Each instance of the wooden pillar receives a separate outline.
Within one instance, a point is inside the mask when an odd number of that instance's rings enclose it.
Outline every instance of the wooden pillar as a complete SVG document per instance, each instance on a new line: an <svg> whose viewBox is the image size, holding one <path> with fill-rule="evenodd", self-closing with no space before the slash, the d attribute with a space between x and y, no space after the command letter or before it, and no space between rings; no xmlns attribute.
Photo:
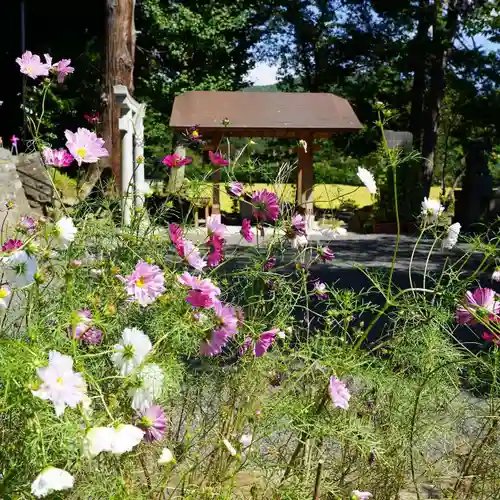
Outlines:
<svg viewBox="0 0 500 500"><path fill-rule="evenodd" d="M314 149L312 136L303 137L307 144L307 151L302 147L298 148L298 167L297 190L297 205L302 209L303 209L306 216L312 216L314 212L313 199L313 187L314 183L313 166L313 161Z"/></svg>

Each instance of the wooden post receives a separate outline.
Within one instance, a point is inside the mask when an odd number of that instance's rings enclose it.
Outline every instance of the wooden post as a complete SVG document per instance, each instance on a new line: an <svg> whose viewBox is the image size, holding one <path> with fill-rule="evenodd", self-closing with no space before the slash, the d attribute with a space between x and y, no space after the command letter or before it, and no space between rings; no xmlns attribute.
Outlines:
<svg viewBox="0 0 500 500"><path fill-rule="evenodd" d="M104 73L104 86L101 98L103 108L101 133L109 153L109 157L89 166L85 180L80 193L80 199L85 198L99 179L103 170L110 167L116 180L116 185L120 187L120 132L118 126L118 121L120 117L120 109L114 102L113 89L115 85L121 84L126 86L129 92L133 93L133 72L134 68L136 39L134 19L135 0L106 0L107 17L106 32L106 53Z"/></svg>
<svg viewBox="0 0 500 500"><path fill-rule="evenodd" d="M303 137L307 144L307 150L301 147L298 151L299 161L298 167L297 190L297 205L304 210L306 217L312 216L314 212L313 199L313 186L314 182L313 167L313 159L314 149L312 136Z"/></svg>

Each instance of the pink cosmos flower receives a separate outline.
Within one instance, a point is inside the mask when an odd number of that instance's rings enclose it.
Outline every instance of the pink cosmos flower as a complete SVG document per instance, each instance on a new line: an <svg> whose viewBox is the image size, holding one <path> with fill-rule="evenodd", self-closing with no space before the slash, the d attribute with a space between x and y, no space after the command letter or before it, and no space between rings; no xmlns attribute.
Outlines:
<svg viewBox="0 0 500 500"><path fill-rule="evenodd" d="M349 500L368 500L374 496L370 493L371 492L355 490L351 492L351 499Z"/></svg>
<svg viewBox="0 0 500 500"><path fill-rule="evenodd" d="M198 130L199 126L200 125L194 125L187 130L187 134L188 139L194 142L198 143L202 142L202 136Z"/></svg>
<svg viewBox="0 0 500 500"><path fill-rule="evenodd" d="M482 335L483 340L491 342L493 342L495 345L500 346L500 337L497 335L487 331L484 331Z"/></svg>
<svg viewBox="0 0 500 500"><path fill-rule="evenodd" d="M243 194L244 188L243 184L240 182L234 181L229 183L229 185L228 189L229 193L236 197L240 197Z"/></svg>
<svg viewBox="0 0 500 500"><path fill-rule="evenodd" d="M351 396L344 382L338 379L334 376L331 376L329 386L329 394L334 406L340 408L344 409L348 409L349 405L349 400Z"/></svg>
<svg viewBox="0 0 500 500"><path fill-rule="evenodd" d="M210 267L215 267L220 264L224 257L224 250L223 248L224 242L223 238L217 236L217 235L213 235L208 239L207 243L209 247L209 253L207 258L207 262Z"/></svg>
<svg viewBox="0 0 500 500"><path fill-rule="evenodd" d="M63 149L58 150L49 148L45 148L42 152L43 158L46 165L58 167L65 167L69 166L73 162L74 158L67 150Z"/></svg>
<svg viewBox="0 0 500 500"><path fill-rule="evenodd" d="M128 295L134 300L144 307L152 303L165 292L164 279L164 272L156 265L152 265L141 261L136 264L135 271L130 275L124 278Z"/></svg>
<svg viewBox="0 0 500 500"><path fill-rule="evenodd" d="M144 439L149 442L158 441L164 437L166 426L166 419L164 409L157 405L153 405L138 414L137 426L145 431Z"/></svg>
<svg viewBox="0 0 500 500"><path fill-rule="evenodd" d="M172 223L169 226L169 234L170 238L176 249L179 256L184 258L184 241L182 229L178 224Z"/></svg>
<svg viewBox="0 0 500 500"><path fill-rule="evenodd" d="M219 330L214 330L209 338L203 341L200 346L200 355L208 357L212 357L217 355L221 353L223 348L227 343L229 341L229 337Z"/></svg>
<svg viewBox="0 0 500 500"><path fill-rule="evenodd" d="M247 242L252 242L253 240L254 234L252 230L251 223L252 222L248 219L243 219L241 228L240 233Z"/></svg>
<svg viewBox="0 0 500 500"><path fill-rule="evenodd" d="M20 58L16 58L16 62L20 67L20 72L24 74L33 79L35 79L40 76L48 76L49 74L50 64L42 63L40 57L37 55L33 55L30 51L26 51Z"/></svg>
<svg viewBox="0 0 500 500"><path fill-rule="evenodd" d="M2 252L6 252L10 253L15 251L22 247L23 245L22 241L18 240L10 239L5 242L1 248Z"/></svg>
<svg viewBox="0 0 500 500"><path fill-rule="evenodd" d="M100 113L98 112L91 112L93 113L83 115L87 122L92 125L96 125L100 120Z"/></svg>
<svg viewBox="0 0 500 500"><path fill-rule="evenodd" d="M459 306L456 311L456 323L473 325L478 324L474 316L479 316L484 317L492 314L495 315L499 314L500 310L500 303L496 299L496 295L495 291L489 288L483 288L479 287L473 292L467 291L465 299L465 303L463 306Z"/></svg>
<svg viewBox="0 0 500 500"><path fill-rule="evenodd" d="M220 152L218 151L214 153L213 151L209 151L208 153L211 163L216 166L221 167L229 165L229 161L225 159L224 158Z"/></svg>
<svg viewBox="0 0 500 500"><path fill-rule="evenodd" d="M294 236L302 236L306 235L306 222L303 216L299 214L296 214L292 217L291 222L291 226Z"/></svg>
<svg viewBox="0 0 500 500"><path fill-rule="evenodd" d="M170 168L179 168L186 165L190 164L192 161L192 159L187 157L183 158L182 158L177 154L173 153L175 154L167 155L162 159L162 164L167 166Z"/></svg>
<svg viewBox="0 0 500 500"><path fill-rule="evenodd" d="M108 152L104 146L104 140L97 137L95 133L85 128L78 128L76 134L66 129L65 134L67 141L66 146L80 167L83 162L90 163L98 162L99 158L108 156Z"/></svg>
<svg viewBox="0 0 500 500"><path fill-rule="evenodd" d="M263 269L265 270L269 270L273 268L276 264L277 261L276 258L277 257L271 256L265 264L264 263Z"/></svg>
<svg viewBox="0 0 500 500"><path fill-rule="evenodd" d="M218 237L223 238L226 231L226 226L220 222L220 217L216 216L208 216L206 224L208 236L212 236L214 235Z"/></svg>
<svg viewBox="0 0 500 500"><path fill-rule="evenodd" d="M334 254L332 250L328 247L323 247L318 250L318 253L320 257L323 262L332 261L334 258Z"/></svg>
<svg viewBox="0 0 500 500"><path fill-rule="evenodd" d="M21 217L19 224L22 229L29 233L33 233L34 232L36 227L36 223L35 219L29 216L26 215Z"/></svg>
<svg viewBox="0 0 500 500"><path fill-rule="evenodd" d="M279 201L277 195L264 189L264 191L254 192L251 199L253 216L258 220L266 221L276 221L279 215Z"/></svg>
<svg viewBox="0 0 500 500"><path fill-rule="evenodd" d="M201 271L207 264L205 260L201 257L199 249L189 240L184 240L184 258L189 265L195 269Z"/></svg>
<svg viewBox="0 0 500 500"><path fill-rule="evenodd" d="M220 302L217 299L214 303L214 310L219 332L223 335L230 337L236 333L238 324L238 320L235 309L233 307L227 306Z"/></svg>
<svg viewBox="0 0 500 500"><path fill-rule="evenodd" d="M70 265L70 267L75 269L81 267L82 265L82 261L77 259L75 259L71 261L69 265Z"/></svg>
<svg viewBox="0 0 500 500"><path fill-rule="evenodd" d="M56 73L58 82L62 84L66 76L74 72L74 68L70 66L72 60L68 59L63 59L58 62L59 63L54 64L52 68Z"/></svg>
<svg viewBox="0 0 500 500"><path fill-rule="evenodd" d="M320 281L316 281L314 285L313 292L319 299L323 299L327 298L328 294L325 283L324 283Z"/></svg>
<svg viewBox="0 0 500 500"><path fill-rule="evenodd" d="M17 146L17 142L20 140L17 136L13 135L10 139L10 143L11 142L13 146Z"/></svg>
<svg viewBox="0 0 500 500"><path fill-rule="evenodd" d="M185 272L177 279L181 284L190 288L191 289L187 296L186 301L194 307L209 308L213 307L217 299L221 292L222 291L209 280L211 279L205 279L201 280L198 278L193 276L186 272Z"/></svg>
<svg viewBox="0 0 500 500"><path fill-rule="evenodd" d="M262 333L256 343L254 349L254 353L256 357L260 357L264 355L273 343L279 330L275 328L268 331Z"/></svg>
<svg viewBox="0 0 500 500"><path fill-rule="evenodd" d="M82 341L84 343L90 345L97 345L101 343L102 339L102 331L92 326L92 316L89 310L81 310L76 313L76 324L72 325L68 328L68 333L70 338Z"/></svg>

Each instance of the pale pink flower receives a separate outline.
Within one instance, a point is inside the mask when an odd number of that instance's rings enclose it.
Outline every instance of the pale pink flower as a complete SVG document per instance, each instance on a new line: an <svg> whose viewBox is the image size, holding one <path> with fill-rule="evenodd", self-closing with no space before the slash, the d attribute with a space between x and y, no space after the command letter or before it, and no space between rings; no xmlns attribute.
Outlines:
<svg viewBox="0 0 500 500"><path fill-rule="evenodd" d="M244 188L243 184L241 182L233 181L229 183L229 185L228 189L229 193L236 197L240 197L243 194Z"/></svg>
<svg viewBox="0 0 500 500"><path fill-rule="evenodd" d="M373 497L373 496L370 492L364 491L355 490L351 492L351 496L350 500L367 500Z"/></svg>
<svg viewBox="0 0 500 500"><path fill-rule="evenodd" d="M202 342L200 348L200 355L204 356L211 357L215 356L221 353L223 348L228 342L230 337L223 331L217 329L212 332L210 337Z"/></svg>
<svg viewBox="0 0 500 500"><path fill-rule="evenodd" d="M152 265L142 261L136 263L136 267L132 274L124 278L128 295L133 300L137 301L143 307L152 303L165 292L164 279L164 272L156 265Z"/></svg>
<svg viewBox="0 0 500 500"><path fill-rule="evenodd" d="M317 250L320 257L323 262L328 262L333 260L334 258L334 254L332 250L328 247L323 247Z"/></svg>
<svg viewBox="0 0 500 500"><path fill-rule="evenodd" d="M494 315L498 315L500 311L500 302L496 300L496 292L489 288L483 288L479 287L473 292L467 291L465 299L465 303L463 306L459 306L456 311L456 319L457 323L475 325L477 322L474 316L487 317L492 314Z"/></svg>
<svg viewBox="0 0 500 500"><path fill-rule="evenodd" d="M164 409L157 405L153 405L138 413L137 426L145 432L144 439L149 442L160 440L163 438L166 427L166 419Z"/></svg>
<svg viewBox="0 0 500 500"><path fill-rule="evenodd" d="M349 400L351 396L344 382L338 379L334 376L331 376L329 386L329 394L334 406L340 408L344 409L348 409L349 405Z"/></svg>
<svg viewBox="0 0 500 500"><path fill-rule="evenodd" d="M270 330L263 332L260 336L255 345L254 349L254 353L256 357L260 357L264 355L273 343L279 331L276 327Z"/></svg>
<svg viewBox="0 0 500 500"><path fill-rule="evenodd" d="M25 215L26 216L22 216L19 223L20 227L24 229L25 231L29 233L33 233L35 231L36 227L36 223L35 219L29 216Z"/></svg>
<svg viewBox="0 0 500 500"><path fill-rule="evenodd" d="M195 269L201 271L207 264L205 260L201 257L199 249L189 240L184 240L184 257L188 264Z"/></svg>
<svg viewBox="0 0 500 500"><path fill-rule="evenodd" d="M279 215L279 203L277 195L264 189L264 191L254 192L251 199L253 216L258 220L266 221L276 221Z"/></svg>
<svg viewBox="0 0 500 500"><path fill-rule="evenodd" d="M229 306L226 306L217 299L214 303L214 310L218 329L221 333L221 335L225 335L229 337L233 336L236 333L238 325L238 320L235 309Z"/></svg>
<svg viewBox="0 0 500 500"><path fill-rule="evenodd" d="M252 222L248 219L243 219L241 228L240 233L246 241L251 242L253 241L254 234L252 230L251 223Z"/></svg>
<svg viewBox="0 0 500 500"><path fill-rule="evenodd" d="M214 216L208 216L206 224L208 236L212 236L214 235L223 238L226 231L226 226L220 222L220 217L216 215Z"/></svg>
<svg viewBox="0 0 500 500"><path fill-rule="evenodd" d="M77 162L80 167L83 162L90 163L98 162L99 158L108 156L108 152L104 146L104 140L97 137L95 133L83 128L78 128L76 134L66 129L65 134L67 141L66 146Z"/></svg>
<svg viewBox="0 0 500 500"><path fill-rule="evenodd" d="M70 66L72 60L68 59L63 59L58 62L59 63L54 64L52 68L56 73L58 82L61 83L63 82L66 76L74 72L74 68Z"/></svg>
<svg viewBox="0 0 500 500"><path fill-rule="evenodd" d="M58 150L49 148L44 148L42 152L43 158L46 165L58 167L65 167L69 166L73 162L74 158L67 150L63 149Z"/></svg>
<svg viewBox="0 0 500 500"><path fill-rule="evenodd" d="M291 219L291 230L294 236L302 236L306 235L306 222L303 216L299 214L295 214Z"/></svg>
<svg viewBox="0 0 500 500"><path fill-rule="evenodd" d="M20 72L28 76L33 79L35 79L40 76L48 76L49 74L50 64L46 64L42 63L40 57L37 55L33 55L30 51L26 51L20 58L16 58L16 62L20 67Z"/></svg>

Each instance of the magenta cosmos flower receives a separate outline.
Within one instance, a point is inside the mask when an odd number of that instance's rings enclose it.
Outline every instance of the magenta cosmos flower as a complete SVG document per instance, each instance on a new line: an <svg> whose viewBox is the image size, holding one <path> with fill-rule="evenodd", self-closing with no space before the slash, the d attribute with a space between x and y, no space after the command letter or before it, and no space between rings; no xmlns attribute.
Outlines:
<svg viewBox="0 0 500 500"><path fill-rule="evenodd" d="M220 222L220 217L216 216L208 216L206 224L208 236L212 236L214 235L218 237L223 238L226 231L226 226Z"/></svg>
<svg viewBox="0 0 500 500"><path fill-rule="evenodd" d="M92 125L95 125L100 122L100 113L98 112L93 111L92 113L88 114L84 114L83 116L88 123Z"/></svg>
<svg viewBox="0 0 500 500"><path fill-rule="evenodd" d="M346 387L345 383L333 376L330 377L329 389L328 389L330 397L334 406L340 408L344 409L348 409L349 405L350 394Z"/></svg>
<svg viewBox="0 0 500 500"><path fill-rule="evenodd" d="M97 137L95 133L83 128L78 128L76 134L66 129L65 134L67 141L66 146L80 167L83 162L88 163L93 163L98 162L99 158L108 156L108 152L104 146L104 140Z"/></svg>
<svg viewBox="0 0 500 500"><path fill-rule="evenodd" d="M264 355L274 342L275 339L279 331L277 328L274 328L270 330L262 333L256 343L254 349L254 353L256 357L260 357Z"/></svg>
<svg viewBox="0 0 500 500"><path fill-rule="evenodd" d="M169 226L169 234L170 238L176 249L179 256L184 258L184 241L182 229L178 224L172 223Z"/></svg>
<svg viewBox="0 0 500 500"><path fill-rule="evenodd" d="M70 66L72 60L68 59L63 59L56 63L52 67L53 71L56 73L58 82L63 84L64 79L70 74L74 72L74 68Z"/></svg>
<svg viewBox="0 0 500 500"><path fill-rule="evenodd" d="M258 220L263 221L275 221L279 215L279 203L277 195L264 189L264 191L254 192L251 199L253 216Z"/></svg>
<svg viewBox="0 0 500 500"><path fill-rule="evenodd" d="M248 219L243 219L241 228L240 233L247 242L252 242L253 240L254 234L252 230L251 221Z"/></svg>
<svg viewBox="0 0 500 500"><path fill-rule="evenodd" d="M224 305L223 303L218 300L214 302L214 309L216 321L218 326L218 330L223 334L229 337L233 336L236 333L238 325L238 320L236 312L234 308L229 306Z"/></svg>
<svg viewBox="0 0 500 500"><path fill-rule="evenodd" d="M35 79L40 76L49 76L50 64L46 63L42 63L40 57L31 53L30 51L26 51L20 58L16 58L16 62L20 67L20 72L24 74L33 79Z"/></svg>
<svg viewBox="0 0 500 500"><path fill-rule="evenodd" d="M209 267L215 267L219 265L222 261L224 257L224 249L223 247L224 243L224 239L216 235L211 235L207 241L207 244L209 248L209 252L207 258L207 262Z"/></svg>
<svg viewBox="0 0 500 500"><path fill-rule="evenodd" d="M141 261L136 264L135 271L130 275L125 277L126 289L129 296L143 307L152 303L165 292L164 279L164 272L156 265L152 265Z"/></svg>
<svg viewBox="0 0 500 500"><path fill-rule="evenodd" d="M313 292L319 299L323 299L327 298L328 294L325 283L324 283L320 281L316 281L314 284Z"/></svg>
<svg viewBox="0 0 500 500"><path fill-rule="evenodd" d="M3 253L4 252L11 253L17 250L23 246L23 242L19 240L9 239L3 244L1 248Z"/></svg>
<svg viewBox="0 0 500 500"><path fill-rule="evenodd" d="M167 166L170 168L179 168L186 165L191 164L192 160L192 159L187 157L183 158L177 154L173 153L175 154L167 155L162 159L162 164Z"/></svg>
<svg viewBox="0 0 500 500"><path fill-rule="evenodd" d="M45 148L42 152L43 157L44 161L47 165L58 167L65 167L69 166L73 162L74 158L67 150L63 149L58 150L49 148Z"/></svg>
<svg viewBox="0 0 500 500"><path fill-rule="evenodd" d="M225 332L217 329L211 333L210 337L201 342L200 349L200 355L208 357L212 357L218 355L222 352L223 347L228 343L230 337L225 334Z"/></svg>
<svg viewBox="0 0 500 500"><path fill-rule="evenodd" d="M229 165L229 161L225 159L224 158L220 152L218 151L214 153L213 151L209 151L209 156L210 160L213 165L221 167Z"/></svg>
<svg viewBox="0 0 500 500"><path fill-rule="evenodd" d="M202 280L189 274L188 272L184 272L181 276L178 277L178 281L183 285L191 289L187 296L186 301L194 307L209 308L214 307L216 301L221 292L219 288L212 283L210 279L204 279Z"/></svg>
<svg viewBox="0 0 500 500"><path fill-rule="evenodd" d="M496 315L500 312L500 303L496 299L496 295L495 291L489 288L483 288L479 287L473 292L467 291L465 299L465 303L463 306L459 306L456 311L456 319L458 324L464 324L475 325L477 322L474 316L487 317L493 314Z"/></svg>
<svg viewBox="0 0 500 500"><path fill-rule="evenodd" d="M157 405L153 405L138 414L137 426L145 431L145 440L149 442L158 441L162 439L164 435L166 427L166 419L164 409Z"/></svg>
<svg viewBox="0 0 500 500"><path fill-rule="evenodd" d="M264 270L269 270L276 266L277 259L273 256L271 256L266 262L263 267Z"/></svg>
<svg viewBox="0 0 500 500"><path fill-rule="evenodd" d="M319 256L323 262L332 261L334 258L334 254L332 250L328 247L323 247L319 249L318 248L318 252Z"/></svg>
<svg viewBox="0 0 500 500"><path fill-rule="evenodd" d="M243 194L244 188L243 184L240 182L234 181L229 183L228 190L230 194L236 197L240 197Z"/></svg>

